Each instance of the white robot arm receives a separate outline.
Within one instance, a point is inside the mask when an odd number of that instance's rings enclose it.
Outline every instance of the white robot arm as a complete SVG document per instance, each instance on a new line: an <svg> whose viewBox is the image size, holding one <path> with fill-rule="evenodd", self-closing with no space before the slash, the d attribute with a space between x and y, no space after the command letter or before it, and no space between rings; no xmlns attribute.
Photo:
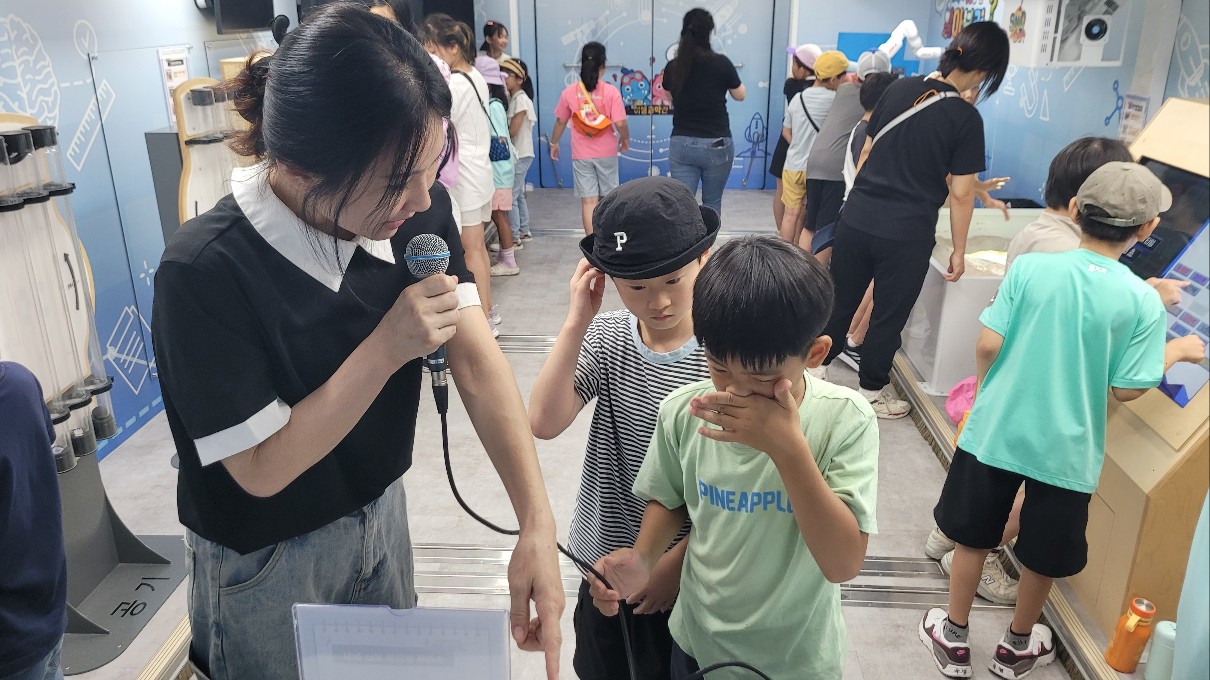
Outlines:
<svg viewBox="0 0 1210 680"><path fill-rule="evenodd" d="M911 20L904 20L893 30L889 39L880 46L879 50L883 52L889 57L893 57L903 46L906 42L917 60L938 59L944 52L944 48L938 47L925 47L916 24Z"/></svg>

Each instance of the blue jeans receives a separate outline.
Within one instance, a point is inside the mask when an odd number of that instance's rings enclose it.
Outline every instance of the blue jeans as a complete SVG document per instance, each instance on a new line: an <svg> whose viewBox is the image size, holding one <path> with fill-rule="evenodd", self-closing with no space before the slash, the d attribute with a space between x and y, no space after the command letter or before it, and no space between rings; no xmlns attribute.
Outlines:
<svg viewBox="0 0 1210 680"><path fill-rule="evenodd" d="M64 680L60 661L62 645L61 639L53 650L45 657L28 668L13 675L7 676L0 680Z"/></svg>
<svg viewBox="0 0 1210 680"><path fill-rule="evenodd" d="M529 213L525 191L527 173L534 160L533 156L526 158L516 158L514 163L515 171L513 190L513 206L509 215L509 219L515 241L522 235L530 235L529 218Z"/></svg>
<svg viewBox="0 0 1210 680"><path fill-rule="evenodd" d="M671 136L669 157L671 177L685 184L696 194L700 182L702 194L702 204L712 208L721 215L722 194L730 173L734 158L734 145L731 137L708 138L681 136Z"/></svg>
<svg viewBox="0 0 1210 680"><path fill-rule="evenodd" d="M190 660L213 680L295 680L299 677L291 607L296 603L374 604L400 609L416 606L413 563L402 478L390 485L379 499L319 529L244 555L187 531L186 540L190 561L189 613L192 632Z"/></svg>

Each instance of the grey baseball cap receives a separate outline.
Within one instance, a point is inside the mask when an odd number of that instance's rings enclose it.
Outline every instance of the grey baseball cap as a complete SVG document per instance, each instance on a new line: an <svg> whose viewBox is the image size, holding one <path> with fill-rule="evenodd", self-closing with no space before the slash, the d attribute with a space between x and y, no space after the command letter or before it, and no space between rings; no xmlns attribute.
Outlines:
<svg viewBox="0 0 1210 680"><path fill-rule="evenodd" d="M1151 170L1137 163L1114 161L1105 164L1093 172L1081 186L1076 197L1078 209L1085 214L1088 206L1095 206L1106 212L1109 216L1089 216L1089 218L1111 226L1124 227L1135 227L1146 223L1172 207L1172 195Z"/></svg>
<svg viewBox="0 0 1210 680"><path fill-rule="evenodd" d="M857 61L856 74L859 78L863 80L869 75L873 73L891 73L891 63L889 58L886 53L876 49L862 54Z"/></svg>

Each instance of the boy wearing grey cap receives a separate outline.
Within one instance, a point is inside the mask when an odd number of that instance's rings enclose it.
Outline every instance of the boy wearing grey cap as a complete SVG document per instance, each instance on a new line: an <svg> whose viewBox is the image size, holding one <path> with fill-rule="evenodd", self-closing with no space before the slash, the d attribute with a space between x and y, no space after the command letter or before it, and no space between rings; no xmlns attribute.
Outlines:
<svg viewBox="0 0 1210 680"><path fill-rule="evenodd" d="M596 398L580 489L570 531L569 549L579 557L593 564L614 550L635 544L646 504L631 491L654 431L660 402L677 388L709 377L705 356L695 337L691 314L693 285L721 226L717 212L699 204L686 185L666 177L634 179L608 193L593 212L593 233L580 242L584 256L571 280L571 303L563 328L533 388L529 408L532 430L539 439L551 439L562 433L589 402ZM689 528L687 522L654 570L650 584L634 595L629 604L631 645L640 679L667 680L672 652L669 612L678 593ZM585 581L573 616L577 641L573 667L581 680L606 680L629 677L620 623L602 615L593 605ZM607 276L612 279L626 309L600 314Z"/></svg>
<svg viewBox="0 0 1210 680"><path fill-rule="evenodd" d="M1021 255L1010 269L994 302L979 318L985 327L977 344L979 391L956 451L934 515L940 529L958 544L953 558L948 611L931 608L919 625L919 636L932 653L938 669L949 678L972 676L967 622L986 554L998 545L1019 485L1027 486L1015 552L1023 566L1014 617L989 665L998 676L1014 680L1055 659L1053 632L1037 621L1054 579L1078 574L1086 565L1088 505L1097 485L1103 461L1108 394L1120 401L1131 401L1159 383L1165 370L1178 361L1202 361L1206 347L1196 335L1166 342L1165 310L1158 293L1117 260L1134 242L1145 240L1159 223L1159 214L1171 207L1171 194L1148 169L1133 162L1110 162L1090 174L1068 207L1083 233L1079 250Z"/></svg>

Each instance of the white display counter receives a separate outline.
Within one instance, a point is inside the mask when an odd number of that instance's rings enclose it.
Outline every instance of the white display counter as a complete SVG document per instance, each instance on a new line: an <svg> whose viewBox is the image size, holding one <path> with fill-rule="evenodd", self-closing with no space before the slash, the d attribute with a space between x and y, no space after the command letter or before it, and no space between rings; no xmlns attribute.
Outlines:
<svg viewBox="0 0 1210 680"><path fill-rule="evenodd" d="M1042 213L1041 209L1012 209L1008 221L998 209L975 209L968 238L966 273L957 283L947 283L942 276L948 271L948 260L951 249L950 215L947 207L939 212L937 227L937 243L921 293L902 335L902 349L923 379L921 387L927 394L944 396L960 381L975 374L975 344L982 327L977 318L994 296L1004 276L1004 268L971 256L984 251L1006 251L1009 241Z"/></svg>

